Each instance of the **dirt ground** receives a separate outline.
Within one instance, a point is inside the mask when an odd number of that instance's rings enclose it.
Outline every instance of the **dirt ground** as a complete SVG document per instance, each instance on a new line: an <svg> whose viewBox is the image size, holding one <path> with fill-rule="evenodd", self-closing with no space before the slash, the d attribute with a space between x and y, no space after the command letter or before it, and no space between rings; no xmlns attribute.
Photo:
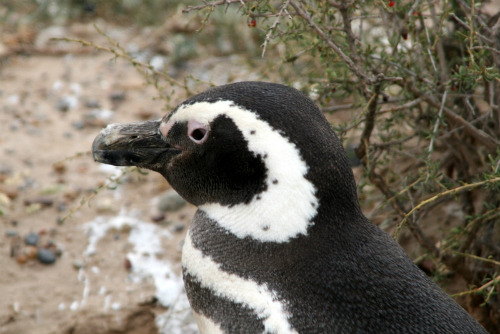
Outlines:
<svg viewBox="0 0 500 334"><path fill-rule="evenodd" d="M187 225L196 208L187 205L175 211L159 212L158 201L170 187L160 176L152 173L145 175L132 171L123 176L123 169L112 168L95 163L89 153L93 139L107 123L128 122L159 118L165 113L163 100L154 99L158 92L150 85L146 86L144 80L133 66L126 62L72 43L51 43L49 37L74 36L102 43L106 41L88 24L75 24L68 27L53 27L37 32L29 31L2 41L0 45L0 205L0 231L0 333L24 334L63 333L197 333L183 290L180 272L180 251ZM228 72L238 73L241 79L257 79L235 59L208 59L192 71L212 73L211 81L225 84ZM141 48L148 43L143 31L107 26L106 31L127 49ZM37 260L36 247L49 250L58 256L53 264L44 264ZM30 233L39 235L37 247L26 246L25 237ZM31 40L33 47L22 49L22 38ZM174 94L172 101L181 102Z"/></svg>
<svg viewBox="0 0 500 334"><path fill-rule="evenodd" d="M90 157L90 148L95 135L108 123L160 118L164 113L162 101L153 99L157 94L154 88L146 87L142 78L130 64L122 61L110 61L110 54L97 53L66 42L61 49L48 41L47 37L60 34L85 37L102 42L102 38L94 33L92 26L75 26L37 33L38 46L26 54L4 54L0 72L0 204L2 210L0 234L0 333L155 333L160 326L165 333L195 333L188 305L183 294L179 263L181 243L194 208L188 205L172 213L162 214L157 207L158 197L169 189L168 184L158 175L144 175L134 172L121 177L119 187L107 178L122 174L122 170L99 165ZM36 250L26 245L24 239L30 232L39 235L38 247L53 250L58 256L54 264L44 264L36 259ZM174 300L154 300L162 283L172 291L163 295ZM156 259L165 269L156 274L144 265ZM116 38L134 36L134 32L116 28L110 30ZM103 188L89 203L83 203L104 183L114 189ZM122 42L134 43L134 38ZM152 246L156 241L159 247Z"/></svg>

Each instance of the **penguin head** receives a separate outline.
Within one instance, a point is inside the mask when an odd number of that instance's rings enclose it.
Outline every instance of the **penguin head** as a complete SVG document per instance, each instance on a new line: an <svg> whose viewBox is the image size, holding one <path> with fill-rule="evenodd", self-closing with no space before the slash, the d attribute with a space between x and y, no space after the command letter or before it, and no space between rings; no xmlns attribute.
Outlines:
<svg viewBox="0 0 500 334"><path fill-rule="evenodd" d="M94 140L93 153L95 161L116 165L132 165L153 170L162 174L179 194L219 221L228 221L228 229L242 237L248 236L265 241L284 241L301 234L307 234L307 230L315 224L315 219L324 203L338 214L359 210L354 181L345 153L340 142L321 112L309 98L297 90L283 85L260 82L242 82L212 88L185 101L161 120L128 124L110 125ZM262 217L249 222L249 217Z"/></svg>

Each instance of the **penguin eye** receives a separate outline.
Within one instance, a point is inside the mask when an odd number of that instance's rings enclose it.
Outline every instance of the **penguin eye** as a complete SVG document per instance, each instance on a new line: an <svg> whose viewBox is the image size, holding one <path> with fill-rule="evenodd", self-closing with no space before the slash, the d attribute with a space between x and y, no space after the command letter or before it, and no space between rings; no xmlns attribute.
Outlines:
<svg viewBox="0 0 500 334"><path fill-rule="evenodd" d="M196 121L189 121L188 124L188 137L194 142L198 144L205 142L208 136L209 130L208 126L205 125Z"/></svg>

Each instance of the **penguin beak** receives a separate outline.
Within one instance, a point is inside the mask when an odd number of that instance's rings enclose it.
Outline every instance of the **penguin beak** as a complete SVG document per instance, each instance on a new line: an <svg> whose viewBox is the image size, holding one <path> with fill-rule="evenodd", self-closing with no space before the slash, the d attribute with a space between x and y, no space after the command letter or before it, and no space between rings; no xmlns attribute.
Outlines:
<svg viewBox="0 0 500 334"><path fill-rule="evenodd" d="M149 121L126 124L111 124L104 128L94 140L92 147L92 154L95 161L116 166L135 166L148 169L155 171L159 171L175 155L182 151L169 145L162 136L159 130L161 120L154 121Z"/></svg>

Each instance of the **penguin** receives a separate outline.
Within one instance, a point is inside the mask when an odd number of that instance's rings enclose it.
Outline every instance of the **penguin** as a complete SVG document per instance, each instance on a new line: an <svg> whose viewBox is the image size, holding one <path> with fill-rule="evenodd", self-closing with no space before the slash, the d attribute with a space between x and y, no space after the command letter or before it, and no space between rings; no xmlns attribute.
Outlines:
<svg viewBox="0 0 500 334"><path fill-rule="evenodd" d="M239 82L209 89L188 99L160 120L135 123L108 125L94 140L92 151L97 162L121 166L136 166L159 172L181 196L198 207L188 230L182 250L183 277L188 298L201 333L273 333L277 334L320 333L424 333L428 334L487 333L485 329L420 270L393 239L364 216L359 206L354 178L344 149L329 123L312 100L299 91L285 85L262 82Z"/></svg>

